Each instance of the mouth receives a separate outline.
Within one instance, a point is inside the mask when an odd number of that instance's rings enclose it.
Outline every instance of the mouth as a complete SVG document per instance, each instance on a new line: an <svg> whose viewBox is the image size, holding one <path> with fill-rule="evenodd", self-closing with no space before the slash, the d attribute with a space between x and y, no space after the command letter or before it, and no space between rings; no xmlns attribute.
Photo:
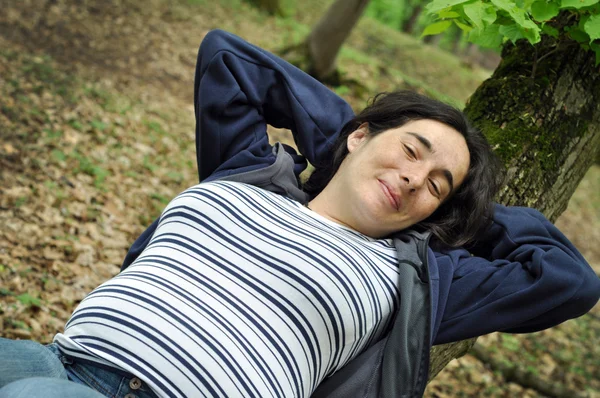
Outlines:
<svg viewBox="0 0 600 398"><path fill-rule="evenodd" d="M394 193L394 192L390 186L384 181L378 179L378 183L379 182L381 187L384 194L387 198L390 204L394 209L399 210L400 206L400 199L398 195Z"/></svg>

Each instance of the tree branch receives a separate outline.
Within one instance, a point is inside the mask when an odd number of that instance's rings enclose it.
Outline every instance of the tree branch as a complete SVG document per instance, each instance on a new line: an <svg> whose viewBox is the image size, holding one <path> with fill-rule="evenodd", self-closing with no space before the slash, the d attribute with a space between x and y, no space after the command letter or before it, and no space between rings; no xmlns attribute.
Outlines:
<svg viewBox="0 0 600 398"><path fill-rule="evenodd" d="M537 66L542 60L549 56L558 51L560 44L558 44L554 49L546 53L538 58L537 46L535 49L535 57L532 69L531 78L534 79L535 77Z"/></svg>

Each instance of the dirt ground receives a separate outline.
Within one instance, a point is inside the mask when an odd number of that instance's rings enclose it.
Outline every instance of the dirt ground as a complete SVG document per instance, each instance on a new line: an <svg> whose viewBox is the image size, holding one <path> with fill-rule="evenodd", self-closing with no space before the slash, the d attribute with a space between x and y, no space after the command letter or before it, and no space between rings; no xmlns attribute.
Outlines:
<svg viewBox="0 0 600 398"><path fill-rule="evenodd" d="M0 20L0 221L0 336L49 342L85 294L117 272L129 245L179 191L197 182L193 136L192 78L198 44L206 32L217 27L232 31L261 46L273 49L294 35L294 24L262 15L243 3L232 1L214 5L207 1L120 0L92 1L61 0L4 2ZM521 336L494 334L477 340L499 361L517 365L549 383L557 383L590 397L600 397L600 312L598 305L590 314L547 331ZM428 387L426 397L542 397L539 392L512 383L469 354L452 362ZM581 184L567 210L557 223L600 274L600 167L594 166ZM373 72L368 65L350 63L345 70L359 80ZM272 139L291 142L286 131L270 130ZM357 107L365 99L350 96L348 100ZM402 79L394 81L395 86L402 86Z"/></svg>

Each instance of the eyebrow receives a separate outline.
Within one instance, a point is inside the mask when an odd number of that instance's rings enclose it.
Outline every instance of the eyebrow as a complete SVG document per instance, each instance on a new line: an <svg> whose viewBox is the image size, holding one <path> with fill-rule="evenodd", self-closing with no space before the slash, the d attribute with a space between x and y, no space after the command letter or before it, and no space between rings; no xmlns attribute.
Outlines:
<svg viewBox="0 0 600 398"><path fill-rule="evenodd" d="M433 147L431 143L428 139L417 133L411 132L406 132L409 134L415 137L427 148L429 152L433 153Z"/></svg>
<svg viewBox="0 0 600 398"><path fill-rule="evenodd" d="M450 190L449 194L453 192L454 188L453 183L453 176L449 170L445 169L444 168L443 173L444 175L448 181L448 182L450 186Z"/></svg>
<svg viewBox="0 0 600 398"><path fill-rule="evenodd" d="M430 153L434 153L436 151L434 151L432 143L425 137L417 133L411 132L407 132L407 134L409 134L415 137ZM450 188L450 190L449 194L452 193L453 189L454 189L453 182L453 176L451 172L447 169L442 170L444 176L447 180L449 184Z"/></svg>

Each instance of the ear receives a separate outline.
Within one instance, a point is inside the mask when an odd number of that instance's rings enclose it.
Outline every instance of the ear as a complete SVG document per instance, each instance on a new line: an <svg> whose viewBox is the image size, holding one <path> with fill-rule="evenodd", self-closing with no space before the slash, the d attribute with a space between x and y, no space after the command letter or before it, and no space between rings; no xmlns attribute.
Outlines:
<svg viewBox="0 0 600 398"><path fill-rule="evenodd" d="M348 136L347 141L347 146L349 153L353 152L365 142L369 138L369 134L368 123L363 123L353 132Z"/></svg>

